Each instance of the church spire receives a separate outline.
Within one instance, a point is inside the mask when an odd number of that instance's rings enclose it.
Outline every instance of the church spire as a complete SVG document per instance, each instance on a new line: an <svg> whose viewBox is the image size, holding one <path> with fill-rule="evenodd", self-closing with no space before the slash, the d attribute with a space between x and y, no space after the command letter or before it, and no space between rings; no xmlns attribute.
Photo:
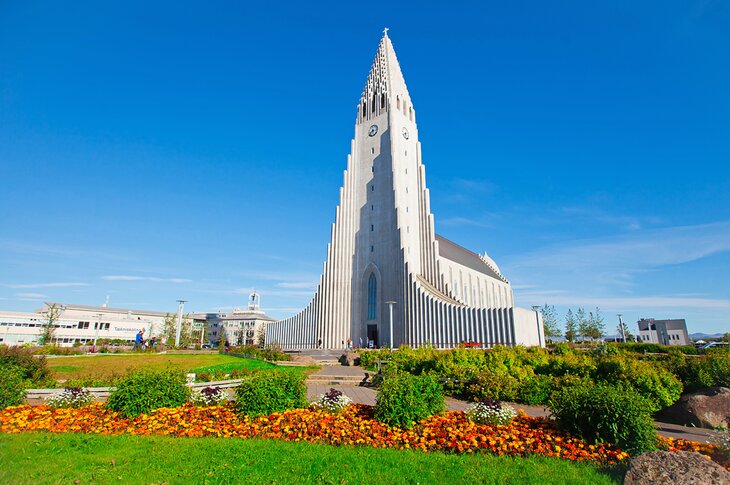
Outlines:
<svg viewBox="0 0 730 485"><path fill-rule="evenodd" d="M389 28L385 27L374 60L361 96L358 111L358 123L369 120L391 109L391 103L395 102L396 96L400 99L409 98L405 83L392 43L388 35Z"/></svg>

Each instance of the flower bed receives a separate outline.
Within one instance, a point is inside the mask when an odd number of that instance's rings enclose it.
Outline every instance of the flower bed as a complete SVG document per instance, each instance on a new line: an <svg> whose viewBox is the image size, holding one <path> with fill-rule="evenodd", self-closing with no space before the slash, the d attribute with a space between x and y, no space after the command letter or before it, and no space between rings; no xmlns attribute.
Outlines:
<svg viewBox="0 0 730 485"><path fill-rule="evenodd" d="M413 449L451 453L491 452L500 455L519 455L536 454L574 460L588 460L604 464L612 464L628 459L628 454L605 445L590 445L582 440L570 437L560 432L550 420L520 415L509 425L481 425L471 422L463 412L449 411L426 419L409 430L388 426L373 419L373 408L362 404L348 406L339 415L311 408L287 411L257 418L240 417L230 405L223 406L197 407L189 404L176 408L164 408L130 419L109 410L102 404L96 403L82 408L53 409L47 406L16 406L0 411L0 432L13 433L36 431L147 435L153 434L194 437L208 436L277 439L288 441L304 441L337 445L358 445L382 448ZM673 450L688 449L710 455L716 450L713 446L675 440L666 440L667 446Z"/></svg>

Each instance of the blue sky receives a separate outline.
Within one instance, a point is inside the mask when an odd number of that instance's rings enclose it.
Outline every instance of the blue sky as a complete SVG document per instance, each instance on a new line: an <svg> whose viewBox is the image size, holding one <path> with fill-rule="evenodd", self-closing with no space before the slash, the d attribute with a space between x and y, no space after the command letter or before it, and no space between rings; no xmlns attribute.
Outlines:
<svg viewBox="0 0 730 485"><path fill-rule="evenodd" d="M433 7L423 4L277 3L253 6L219 2L88 2L4 1L0 10L0 309L33 310L47 300L100 305L109 294L111 306L175 311L177 298L189 300L187 309L198 311L243 307L249 290L258 289L266 312L277 318L291 315L309 302L321 270L355 120L357 102L384 26L388 27L416 109L437 232L477 252L488 251L514 285L518 305L554 304L561 315L570 307L600 307L612 331L618 312L630 323L641 317L686 318L690 331L730 332L730 5L724 1L561 2L484 2Z"/></svg>

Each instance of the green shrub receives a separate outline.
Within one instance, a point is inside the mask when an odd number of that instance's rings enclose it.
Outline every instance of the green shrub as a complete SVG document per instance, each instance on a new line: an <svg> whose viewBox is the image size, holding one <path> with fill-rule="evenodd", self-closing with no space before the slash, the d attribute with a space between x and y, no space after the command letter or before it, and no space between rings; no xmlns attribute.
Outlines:
<svg viewBox="0 0 730 485"><path fill-rule="evenodd" d="M657 442L656 431L649 411L650 401L632 389L613 385L602 384L566 387L555 393L548 403L559 425L572 434L592 442L607 442L615 445L632 455L655 449Z"/></svg>
<svg viewBox="0 0 730 485"><path fill-rule="evenodd" d="M649 400L650 405L649 412L656 412L673 404L680 397L682 390L682 383L668 371L661 367L650 362L641 361L629 356L616 356L598 360L595 376L596 381L600 380L610 383L625 383Z"/></svg>
<svg viewBox="0 0 730 485"><path fill-rule="evenodd" d="M445 402L441 386L436 379L427 375L415 376L404 372L400 372L384 381L378 390L374 415L377 420L390 425L408 429L418 422L428 417L442 412L445 408Z"/></svg>
<svg viewBox="0 0 730 485"><path fill-rule="evenodd" d="M18 347L9 347L4 345L0 345L0 367L9 366L17 367L20 371L23 379L30 381L34 385L38 385L45 384L51 376L51 372L47 365L46 356L35 357L31 349Z"/></svg>
<svg viewBox="0 0 730 485"><path fill-rule="evenodd" d="M47 346L39 347L32 350L35 355L81 355L84 353L80 350L72 347L62 347L55 345L45 345ZM76 346L76 343L73 345Z"/></svg>
<svg viewBox="0 0 730 485"><path fill-rule="evenodd" d="M556 378L544 375L534 375L523 380L520 384L517 393L517 402L529 405L542 405L547 404L554 389Z"/></svg>
<svg viewBox="0 0 730 485"><path fill-rule="evenodd" d="M4 364L0 366L0 410L7 407L21 404L24 400L26 395L25 386L25 382L23 378L23 369L13 365Z"/></svg>
<svg viewBox="0 0 730 485"><path fill-rule="evenodd" d="M259 416L307 406L306 393L306 388L303 375L276 371L262 371L244 379L235 391L235 406L241 414L252 416Z"/></svg>
<svg viewBox="0 0 730 485"><path fill-rule="evenodd" d="M144 413L148 413L154 409L165 407L177 407L187 402L190 396L190 390L186 383L186 374L174 369L154 370L142 369L133 371L118 381L116 390L111 393L107 405L111 409L118 412L125 417L134 417Z"/></svg>
<svg viewBox="0 0 730 485"><path fill-rule="evenodd" d="M557 344L556 344L553 349L553 353L556 355L561 355L572 354L573 352L572 348L569 343L562 342Z"/></svg>
<svg viewBox="0 0 730 485"><path fill-rule="evenodd" d="M654 343L613 343L609 345L631 352L638 353L656 353L665 354L673 350L679 351L686 355L698 355L699 351L695 347L690 345L684 346L662 345Z"/></svg>
<svg viewBox="0 0 730 485"><path fill-rule="evenodd" d="M260 360L273 361L290 361L291 357L283 352L280 346L274 344L270 344L264 348L253 345L232 346L227 349L227 353L242 355L246 357ZM225 353L226 351L225 347L221 347L219 350L220 353Z"/></svg>

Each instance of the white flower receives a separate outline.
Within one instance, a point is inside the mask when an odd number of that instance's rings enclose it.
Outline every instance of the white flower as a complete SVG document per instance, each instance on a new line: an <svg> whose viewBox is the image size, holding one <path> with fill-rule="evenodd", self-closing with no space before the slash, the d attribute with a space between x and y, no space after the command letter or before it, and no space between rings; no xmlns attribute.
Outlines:
<svg viewBox="0 0 730 485"><path fill-rule="evenodd" d="M489 424L504 425L509 423L516 415L515 409L496 400L488 399L471 405L467 410L466 413L470 420L479 424Z"/></svg>

